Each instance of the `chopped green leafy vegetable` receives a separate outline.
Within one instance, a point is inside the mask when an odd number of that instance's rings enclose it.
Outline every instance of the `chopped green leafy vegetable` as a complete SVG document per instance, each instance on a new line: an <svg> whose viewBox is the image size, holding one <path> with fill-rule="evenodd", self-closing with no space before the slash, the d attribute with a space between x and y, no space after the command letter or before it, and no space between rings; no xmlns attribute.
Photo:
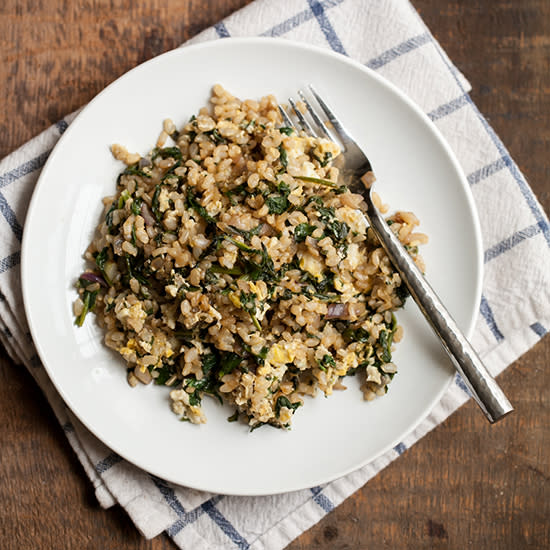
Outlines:
<svg viewBox="0 0 550 550"><path fill-rule="evenodd" d="M119 175L118 179L118 183L120 183L120 180L123 175L133 175L147 178L151 178L151 175L147 173L140 168L138 164L134 164L134 165L129 166Z"/></svg>
<svg viewBox="0 0 550 550"><path fill-rule="evenodd" d="M288 157L286 149L284 148L282 144L280 144L278 148L280 155L279 159L281 163L282 167L286 169L288 166Z"/></svg>
<svg viewBox="0 0 550 550"><path fill-rule="evenodd" d="M101 251L97 253L95 257L95 261L106 283L110 286L113 284L108 275L106 271L107 264L108 260L108 254L109 248L105 246Z"/></svg>
<svg viewBox="0 0 550 550"><path fill-rule="evenodd" d="M403 304L410 295L410 293L407 287L403 282L400 286L395 289L395 293Z"/></svg>
<svg viewBox="0 0 550 550"><path fill-rule="evenodd" d="M216 144L226 144L227 140L220 134L218 129L214 127L214 129L210 131L204 132L204 134L208 135L211 140Z"/></svg>
<svg viewBox="0 0 550 550"><path fill-rule="evenodd" d="M181 150L177 147L167 147L165 148L155 148L152 155L151 160L154 161L157 157L161 157L162 159L173 158L180 161L183 159Z"/></svg>
<svg viewBox="0 0 550 550"><path fill-rule="evenodd" d="M241 236L248 242L250 242L251 237L259 234L263 227L263 226L262 222L254 228L250 230L244 230L237 228L233 226L229 226L230 230L237 234Z"/></svg>
<svg viewBox="0 0 550 550"><path fill-rule="evenodd" d="M391 346L393 337L393 333L389 331L384 330L380 332L378 342L382 349L382 353L380 354L380 358L384 363L388 363L392 360L391 350Z"/></svg>
<svg viewBox="0 0 550 550"><path fill-rule="evenodd" d="M154 380L155 385L165 385L168 380L175 374L175 365L171 364L164 363L162 367L156 369L158 376Z"/></svg>
<svg viewBox="0 0 550 550"><path fill-rule="evenodd" d="M260 251L227 235L224 235L225 240L226 240L234 245L241 250L245 252L252 253L257 253Z"/></svg>
<svg viewBox="0 0 550 550"><path fill-rule="evenodd" d="M313 177L303 176L294 176L295 178L300 180L330 187L337 187L336 183L326 179Z"/></svg>
<svg viewBox="0 0 550 550"><path fill-rule="evenodd" d="M218 363L218 359L217 354L211 353L202 356L202 368L204 376L209 376L210 372L215 369Z"/></svg>
<svg viewBox="0 0 550 550"><path fill-rule="evenodd" d="M124 206L126 202L130 197L130 193L126 188L121 194L118 201L118 209L122 209Z"/></svg>
<svg viewBox="0 0 550 550"><path fill-rule="evenodd" d="M240 411L236 410L233 415L229 416L227 419L228 422L234 422L238 420L239 416L239 412Z"/></svg>
<svg viewBox="0 0 550 550"><path fill-rule="evenodd" d="M328 354L325 354L319 362L318 360L319 369L320 367L323 371L327 371L327 368L336 366L336 364L335 360L332 355Z"/></svg>
<svg viewBox="0 0 550 550"><path fill-rule="evenodd" d="M220 356L218 378L221 380L225 375L233 372L240 364L243 360L243 358L237 354L233 352L223 352Z"/></svg>
<svg viewBox="0 0 550 550"><path fill-rule="evenodd" d="M277 188L277 193L272 193L266 197L265 202L269 209L269 213L274 214L280 214L284 212L289 208L290 204L287 197L290 193L290 189L286 183L280 183Z"/></svg>
<svg viewBox="0 0 550 550"><path fill-rule="evenodd" d="M202 401L200 393L195 389L196 390L189 394L189 405L192 406L200 406Z"/></svg>
<svg viewBox="0 0 550 550"><path fill-rule="evenodd" d="M264 362L268 354L269 350L266 346L262 347L258 355L256 356L262 364Z"/></svg>
<svg viewBox="0 0 550 550"><path fill-rule="evenodd" d="M331 152L329 151L328 151L324 153L323 161L322 159L320 162L321 167L326 167L329 162L331 161L333 156Z"/></svg>
<svg viewBox="0 0 550 550"><path fill-rule="evenodd" d="M257 295L251 292L249 293L242 291L241 290L239 299L244 310L250 313L255 313L256 309L256 301Z"/></svg>
<svg viewBox="0 0 550 550"><path fill-rule="evenodd" d="M124 257L124 261L126 269L125 280L129 281L130 279L134 278L143 286L148 286L149 284L148 277L152 274L150 269L144 262L143 253L140 249L137 256L133 257L127 254Z"/></svg>
<svg viewBox="0 0 550 550"><path fill-rule="evenodd" d="M259 331L261 330L261 326L258 321L256 315L257 308L256 305L256 301L257 295L254 293L248 293L241 291L239 298L242 307L250 316L256 329Z"/></svg>
<svg viewBox="0 0 550 550"><path fill-rule="evenodd" d="M132 213L137 216L141 213L142 198L135 198L132 203L131 208Z"/></svg>
<svg viewBox="0 0 550 550"><path fill-rule="evenodd" d="M343 337L348 341L352 342L356 342L367 343L369 340L369 334L366 330L361 327L355 328L348 327L343 333Z"/></svg>
<svg viewBox="0 0 550 550"><path fill-rule="evenodd" d="M307 223L301 223L296 226L294 230L294 240L298 243L305 241L306 237L311 235L317 227L315 225L311 225Z"/></svg>
<svg viewBox="0 0 550 550"><path fill-rule="evenodd" d="M277 195L271 195L266 198L266 203L268 207L270 214L280 214L284 212L288 209L289 204L288 200L285 196Z"/></svg>
<svg viewBox="0 0 550 550"><path fill-rule="evenodd" d="M98 292L97 290L92 292L85 290L82 297L83 305L82 311L79 316L76 318L75 323L78 326L82 326L84 322L86 316L89 312L93 310Z"/></svg>
<svg viewBox="0 0 550 550"><path fill-rule="evenodd" d="M286 396L279 396L276 402L275 407L275 413L277 417L279 417L281 408L285 407L289 409L294 412L296 409L302 405L302 403L298 401L292 404Z"/></svg>
<svg viewBox="0 0 550 550"><path fill-rule="evenodd" d="M188 207L196 211L207 223L211 224L215 224L216 222L215 218L208 214L206 208L199 203L194 192L192 188L189 187L187 190L187 203Z"/></svg>
<svg viewBox="0 0 550 550"><path fill-rule="evenodd" d="M336 219L326 224L325 229L325 235L331 237L334 242L338 243L343 243L345 240L349 232L349 225Z"/></svg>
<svg viewBox="0 0 550 550"><path fill-rule="evenodd" d="M239 195L244 194L247 192L247 184L246 182L225 191L223 191L223 194L228 197L232 205L236 205L237 203L234 197Z"/></svg>
<svg viewBox="0 0 550 550"><path fill-rule="evenodd" d="M335 217L335 212L333 207L325 207L323 202L315 201L317 205L316 208L317 211L321 220L326 223L331 221Z"/></svg>

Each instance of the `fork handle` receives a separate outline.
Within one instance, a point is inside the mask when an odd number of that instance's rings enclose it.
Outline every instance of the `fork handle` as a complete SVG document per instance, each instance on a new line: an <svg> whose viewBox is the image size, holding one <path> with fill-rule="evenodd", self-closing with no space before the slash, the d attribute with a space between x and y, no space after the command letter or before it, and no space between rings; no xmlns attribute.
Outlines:
<svg viewBox="0 0 550 550"><path fill-rule="evenodd" d="M488 371L475 351L410 256L391 229L372 201L370 190L363 194L367 204L366 217L372 229L409 290L411 295L441 341L446 351L470 390L474 398L490 422L494 423L513 411L513 407L495 380Z"/></svg>

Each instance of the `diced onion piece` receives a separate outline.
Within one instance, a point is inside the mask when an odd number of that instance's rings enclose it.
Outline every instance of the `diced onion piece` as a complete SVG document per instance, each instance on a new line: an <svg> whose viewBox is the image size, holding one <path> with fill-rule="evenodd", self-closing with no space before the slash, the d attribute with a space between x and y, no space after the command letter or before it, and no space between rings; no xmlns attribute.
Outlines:
<svg viewBox="0 0 550 550"><path fill-rule="evenodd" d="M337 303L333 303L328 305L327 312L325 319L347 319L349 316L348 304Z"/></svg>
<svg viewBox="0 0 550 550"><path fill-rule="evenodd" d="M140 213L141 215L144 219L146 225L149 226L154 226L156 221L148 205L144 202L142 202L141 207Z"/></svg>
<svg viewBox="0 0 550 550"><path fill-rule="evenodd" d="M80 279L83 279L87 281L98 283L102 286L106 287L108 286L106 282L102 276L97 274L93 272L85 272L80 275Z"/></svg>

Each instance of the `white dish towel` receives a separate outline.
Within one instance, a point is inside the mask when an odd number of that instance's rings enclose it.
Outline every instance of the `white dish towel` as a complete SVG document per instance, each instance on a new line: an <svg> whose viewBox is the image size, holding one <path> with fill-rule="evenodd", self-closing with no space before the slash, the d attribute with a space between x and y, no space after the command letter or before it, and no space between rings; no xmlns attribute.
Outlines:
<svg viewBox="0 0 550 550"><path fill-rule="evenodd" d="M473 343L495 376L536 343L550 327L550 230L546 216L507 150L470 99L469 84L448 59L408 0L285 0L257 0L193 39L189 44L231 36L276 36L309 43L346 54L380 73L416 101L441 130L460 161L472 189L481 220L485 253L485 272L481 307ZM393 449L362 469L324 486L271 497L235 497L207 494L168 484L125 462L86 431L67 409L50 382L34 350L23 310L19 271L21 239L28 203L41 169L51 149L75 115L73 113L7 157L0 164L0 339L15 362L25 364L45 393L94 487L100 504L106 508L118 502L128 513L139 530L150 539L165 530L181 549L208 550L222 548L281 549L333 509L467 400L468 396L459 377L424 422Z"/></svg>

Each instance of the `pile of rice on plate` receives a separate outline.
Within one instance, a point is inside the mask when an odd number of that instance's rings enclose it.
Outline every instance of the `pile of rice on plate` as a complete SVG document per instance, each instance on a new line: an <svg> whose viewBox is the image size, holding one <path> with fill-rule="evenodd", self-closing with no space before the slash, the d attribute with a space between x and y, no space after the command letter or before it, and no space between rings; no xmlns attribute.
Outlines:
<svg viewBox="0 0 550 550"><path fill-rule="evenodd" d="M330 140L313 138L283 126L275 97L241 101L216 84L207 107L203 107L179 132L172 121L166 119L155 148L145 158L118 145L112 146L113 155L127 165L117 180L116 195L104 198L104 214L84 257L94 266L79 277L77 284L79 296L73 307L78 326L92 310L105 333L105 343L125 359L129 384L148 383L170 386L171 409L184 420L199 424L206 421L201 405L204 395L211 395L236 407L229 420L243 419L253 428L266 424L288 428L295 410L304 403L303 397L345 389L343 377L357 375L366 401L385 394L397 369L390 354L403 333L392 312L404 305L407 290L359 210L364 206L361 195L351 193L339 180L339 146ZM414 232L419 220L410 212L398 212L386 219L422 270L424 266L417 247L427 241L425 235Z"/></svg>

